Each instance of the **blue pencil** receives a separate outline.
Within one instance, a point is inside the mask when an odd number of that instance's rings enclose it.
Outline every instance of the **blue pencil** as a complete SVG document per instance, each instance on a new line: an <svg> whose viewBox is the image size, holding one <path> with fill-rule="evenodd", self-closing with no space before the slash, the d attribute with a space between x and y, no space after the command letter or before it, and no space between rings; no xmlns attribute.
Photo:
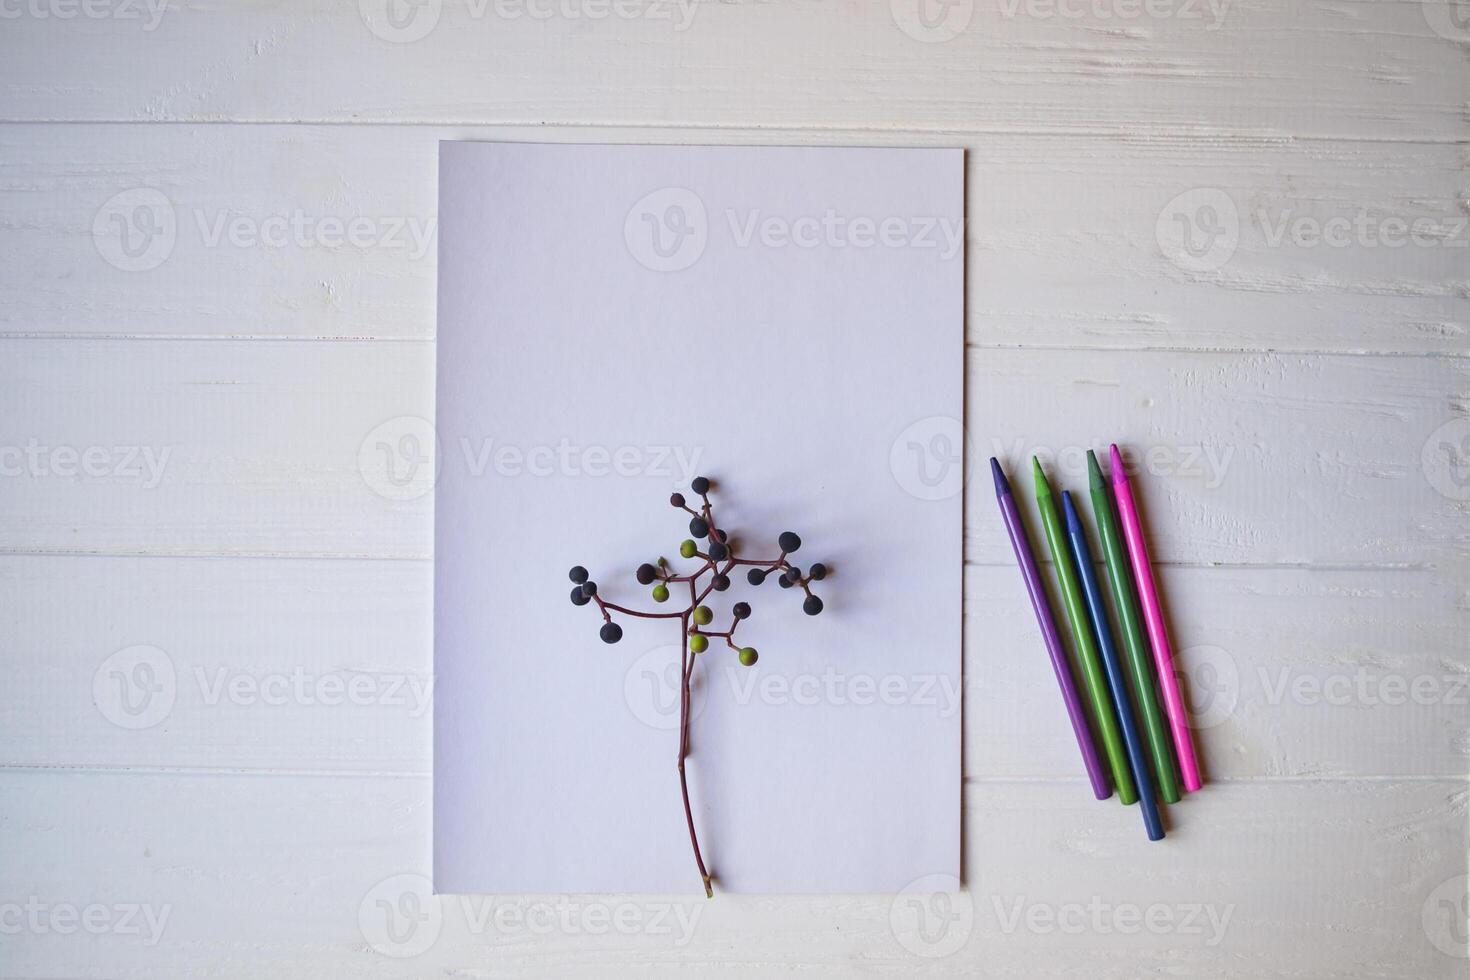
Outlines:
<svg viewBox="0 0 1470 980"><path fill-rule="evenodd" d="M1086 606L1100 648L1110 690L1120 724L1129 761L1136 783L1147 833L1150 840L1161 840L1165 834L1155 795L1149 764L1128 695L1126 677L1108 620L1106 607L1082 524L1069 491L1064 491L1063 500L1068 536L1073 557L1081 578Z"/></svg>

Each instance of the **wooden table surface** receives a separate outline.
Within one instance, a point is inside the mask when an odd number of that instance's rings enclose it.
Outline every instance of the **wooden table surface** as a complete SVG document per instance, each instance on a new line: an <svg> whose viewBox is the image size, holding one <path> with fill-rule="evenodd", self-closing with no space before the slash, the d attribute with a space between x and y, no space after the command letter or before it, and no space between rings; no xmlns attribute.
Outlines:
<svg viewBox="0 0 1470 980"><path fill-rule="evenodd" d="M1464 0L1269 3L1265 0L739 0L299 0L18 0L0 5L0 632L9 696L0 703L0 973L19 976L531 976L1464 977L1466 969L1470 710L1470 190L1470 20ZM971 462L1044 453L1073 487L1084 450L1116 437L1146 469L1141 489L1198 724L1207 788L1172 810L1169 841L1148 846L1136 813L1088 793L981 467L966 489L965 886L952 901L919 880L905 896L768 898L621 895L430 897L429 860L432 495L383 494L367 475L373 435L433 412L435 144L457 139L960 146L968 150L967 432Z"/></svg>

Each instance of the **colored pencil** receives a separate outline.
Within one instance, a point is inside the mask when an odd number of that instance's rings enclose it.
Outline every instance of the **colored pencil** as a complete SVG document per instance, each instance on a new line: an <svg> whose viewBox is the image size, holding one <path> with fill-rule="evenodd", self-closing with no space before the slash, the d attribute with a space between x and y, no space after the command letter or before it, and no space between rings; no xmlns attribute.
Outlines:
<svg viewBox="0 0 1470 980"><path fill-rule="evenodd" d="M1148 635L1152 649L1158 680L1170 726L1184 789L1191 792L1200 789L1201 779L1191 737L1188 713L1173 667L1173 657L1159 595L1153 574L1137 506L1118 447L1114 444L1110 448L1111 476L1124 536L1138 589Z"/></svg>
<svg viewBox="0 0 1470 980"><path fill-rule="evenodd" d="M1095 523L1102 544L1113 603L1122 637L1126 662L1131 674L1138 712L1141 716L1161 797L1167 803L1177 803L1180 797L1169 732L1158 703L1149 652L1127 557L1114 512L1111 494L1094 452L1088 451L1089 484Z"/></svg>
<svg viewBox="0 0 1470 980"><path fill-rule="evenodd" d="M1111 793L1104 768L1093 743L1085 713L1056 627L1048 597L1033 556L1030 542L1013 498L1008 481L997 460L993 456L990 461L998 502L1030 600L1043 636L1094 794L1099 799L1106 799Z"/></svg>
<svg viewBox="0 0 1470 980"><path fill-rule="evenodd" d="M1038 460L1032 457L1036 496L1082 671L1093 720L1100 736L1115 786L1123 803L1130 804L1138 799L1111 703L1106 680L1092 635L1080 587L1050 486Z"/></svg>
<svg viewBox="0 0 1470 980"><path fill-rule="evenodd" d="M1070 491L1063 491L1063 506L1072 556L1078 570L1089 615L1102 658L1113 703L1120 725L1132 773L1136 784L1147 834L1150 840L1161 840L1165 835L1143 742L1137 727L1129 698L1127 680L1112 634L1105 600L1093 566L1091 551Z"/></svg>

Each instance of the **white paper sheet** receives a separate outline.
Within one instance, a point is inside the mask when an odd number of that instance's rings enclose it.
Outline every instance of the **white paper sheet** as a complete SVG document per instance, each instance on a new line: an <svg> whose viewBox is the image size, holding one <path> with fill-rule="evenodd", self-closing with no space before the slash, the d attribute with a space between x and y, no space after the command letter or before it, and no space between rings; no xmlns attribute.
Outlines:
<svg viewBox="0 0 1470 980"><path fill-rule="evenodd" d="M961 799L962 436L963 366L963 159L961 150L602 146L442 143L440 163L435 652L434 873L437 892L700 892L676 779L678 623L621 618L623 641L604 645L596 605L572 606L567 569L585 564L609 601L659 609L633 577L637 564L663 554L676 564L689 519L666 502L697 473L716 479L715 512L751 556L775 555L777 533L790 528L804 539L796 563L828 562L822 615L803 615L800 591L737 583L710 601L722 629L736 600L754 607L736 638L760 649L759 665L746 669L718 642L701 660L688 768L700 841L718 890L753 893L897 892L921 876L959 874Z"/></svg>

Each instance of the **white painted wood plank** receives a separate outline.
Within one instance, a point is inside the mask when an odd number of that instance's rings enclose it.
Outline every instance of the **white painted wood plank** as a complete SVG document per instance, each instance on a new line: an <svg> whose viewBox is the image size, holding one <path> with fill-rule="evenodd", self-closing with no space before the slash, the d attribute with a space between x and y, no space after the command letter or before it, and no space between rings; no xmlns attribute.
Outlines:
<svg viewBox="0 0 1470 980"><path fill-rule="evenodd" d="M408 488L414 499L391 498L381 461L387 452L403 476L404 417L432 418L432 344L8 339L0 363L0 416L8 420L3 448L6 492L0 499L0 550L116 554L257 554L429 558L431 499L428 482ZM968 384L970 462L977 464L967 506L967 560L994 565L1012 561L983 464L994 453L1019 470L1033 451L1057 462L1052 474L1061 487L1085 488L1084 449L1116 438L1143 466L1138 490L1158 560L1189 563L1414 565L1464 559L1470 527L1452 452L1470 388L1470 359L1206 353L970 350ZM439 463L478 469L487 479L535 479L460 445L445 447ZM648 452L638 475L660 497L679 473L674 461ZM900 446L897 480L917 481L919 459ZM683 448L717 474L719 449L712 446ZM892 439L912 441L914 418L893 418ZM657 432L629 433L629 445L669 445ZM933 456L922 460L931 476L953 461Z"/></svg>
<svg viewBox="0 0 1470 980"><path fill-rule="evenodd" d="M958 33L936 44L908 0L831 3L594 3L589 0L451 0L392 6L383 1L278 3L255 0L224 5L167 5L161 18L120 16L144 4L100 4L100 17L19 16L7 20L0 56L7 120L425 121L457 123L722 125L920 129L964 126L1028 132L1182 132L1453 140L1465 137L1463 34L1439 3L1278 4L1265 0L1221 0L1056 4L1038 0L977 0L924 10Z"/></svg>
<svg viewBox="0 0 1470 980"><path fill-rule="evenodd" d="M433 350L431 344L360 343L326 344L181 341L9 341L0 362L0 412L8 421L11 472L0 508L10 533L1 547L17 550L152 553L188 552L397 557L427 557L431 545L430 498L394 501L370 489L359 467L359 451L376 426L399 417L433 417ZM93 476L56 476L56 447L71 447L80 457L95 446L104 452ZM40 462L34 465L22 453L34 440ZM62 450L63 473L71 455Z"/></svg>
<svg viewBox="0 0 1470 980"><path fill-rule="evenodd" d="M703 130L676 134L692 142L798 142L960 145L968 148L969 339L981 345L1467 353L1470 349L1470 222L1461 210L1464 148L1418 143L1191 138L1037 137L967 132L906 133ZM8 228L0 254L10 272L0 284L0 332L15 334L425 339L433 336L437 143L440 138L667 141L669 130L338 126L245 126L13 125L0 128L0 218ZM1237 243L1209 256L1204 272L1168 256L1160 240L1201 207L1211 207ZM138 258L121 250L125 230ZM718 235L729 219L714 215Z"/></svg>
<svg viewBox="0 0 1470 980"><path fill-rule="evenodd" d="M7 302L0 319L6 332L75 333L112 335L432 338L433 334L437 143L435 135L409 128L196 126L84 126L70 134L67 127L0 126L0 156L8 178L0 192L0 203L9 232L1 246L9 270L0 291ZM369 221L369 234L349 239L345 230L351 221Z"/></svg>
<svg viewBox="0 0 1470 980"><path fill-rule="evenodd" d="M11 696L0 707L0 765L216 770L353 771L428 774L431 748L431 567L425 562L55 557L0 557L0 585L10 610L0 645L11 668ZM1199 730L1196 738L1209 778L1461 776L1470 770L1470 617L1455 586L1429 571L1362 571L1177 567L1161 574ZM897 671L899 698L917 710L952 712L965 697L965 775L975 780L1069 778L1079 774L1078 756L1017 571L1002 565L967 569L965 690L949 692ZM767 657L755 674L716 659L717 669L740 671L750 695L802 711L810 695L859 711L884 709L870 693L884 680ZM138 682L138 663L148 663L157 701ZM642 649L620 650L632 672ZM547 656L580 656L595 652L561 650Z"/></svg>
<svg viewBox="0 0 1470 980"><path fill-rule="evenodd" d="M463 975L530 976L845 974L1028 977L1068 976L1135 977L1152 970L1183 977L1364 977L1430 980L1460 976L1464 965L1435 946L1449 939L1443 886L1464 871L1465 789L1461 782L1220 784L1176 807L1170 839L1148 844L1133 810L1092 801L1083 783L973 786L967 798L967 894L947 906L913 895L780 898L619 895L446 897L401 900L428 867L429 785L420 779L11 772L0 773L0 827L8 842L6 902L44 906L40 925L5 937L7 970L24 975L94 976L180 974L229 977L278 972L298 977ZM107 909L103 933L61 935L50 926L53 909L94 905ZM150 933L146 914L135 917L141 935L118 934L122 906L143 906L162 927ZM622 916L625 933L584 915L591 905ZM416 928L400 917L396 934L387 931L389 909L420 913ZM929 931L914 930L922 911Z"/></svg>
<svg viewBox="0 0 1470 980"><path fill-rule="evenodd" d="M17 669L16 698L0 711L7 764L257 770L430 772L432 701L432 566L427 562L328 560L65 558L26 555L0 558L0 579L8 602L4 660Z"/></svg>

